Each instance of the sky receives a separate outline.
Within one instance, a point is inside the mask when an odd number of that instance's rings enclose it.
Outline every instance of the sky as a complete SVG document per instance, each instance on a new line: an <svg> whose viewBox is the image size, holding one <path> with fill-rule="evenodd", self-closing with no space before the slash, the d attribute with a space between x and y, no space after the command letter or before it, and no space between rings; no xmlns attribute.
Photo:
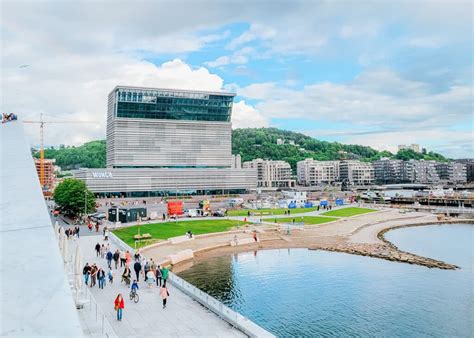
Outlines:
<svg viewBox="0 0 474 338"><path fill-rule="evenodd" d="M1 72L0 111L18 113L22 119L37 120L42 112L46 121L93 121L79 124L51 124L46 126L45 141L47 145L79 145L90 140L105 138L107 95L117 85L124 85L236 92L232 120L233 128L276 127L303 133L321 140L367 145L379 150L396 151L397 145L414 143L452 158L473 157L473 5L471 1L426 1L420 0L364 1L232 1L228 0L164 1L4 1L0 2ZM39 127L26 125L32 144L39 144Z"/></svg>

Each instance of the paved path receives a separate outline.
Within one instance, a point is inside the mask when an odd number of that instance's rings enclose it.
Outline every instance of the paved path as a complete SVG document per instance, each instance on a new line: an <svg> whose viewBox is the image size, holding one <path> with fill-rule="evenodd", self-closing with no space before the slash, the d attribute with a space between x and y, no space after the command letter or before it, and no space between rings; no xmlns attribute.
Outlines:
<svg viewBox="0 0 474 338"><path fill-rule="evenodd" d="M141 279L139 284L140 288L139 292L140 300L138 304L132 303L128 298L129 290L125 285L120 283L120 277L123 269L114 270L115 280L112 285L107 284L103 290L99 289L98 285L90 289L101 310L105 315L117 335L122 337L129 336L196 337L241 337L246 336L231 326L171 285L168 285L170 295L166 309L162 309L162 303L158 293L159 289L155 286L149 289ZM95 257L94 247L97 242L103 243L102 236L84 236L78 240L83 256L83 262L94 263L103 268L107 268L107 263L105 259ZM118 293L122 293L125 300L125 306L122 323L116 320L116 313L113 308L113 302ZM75 242L70 240L70 244L74 248ZM112 242L112 249L116 250Z"/></svg>

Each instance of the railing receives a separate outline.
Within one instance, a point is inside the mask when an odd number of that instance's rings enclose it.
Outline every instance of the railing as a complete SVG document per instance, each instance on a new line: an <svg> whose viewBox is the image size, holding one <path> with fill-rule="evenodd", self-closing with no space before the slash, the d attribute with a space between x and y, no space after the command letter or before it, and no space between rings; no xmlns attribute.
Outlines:
<svg viewBox="0 0 474 338"><path fill-rule="evenodd" d="M246 334L250 337L274 337L274 335L269 332L250 320L226 306L223 303L174 274L170 272L168 278L171 284L207 308L226 321Z"/></svg>

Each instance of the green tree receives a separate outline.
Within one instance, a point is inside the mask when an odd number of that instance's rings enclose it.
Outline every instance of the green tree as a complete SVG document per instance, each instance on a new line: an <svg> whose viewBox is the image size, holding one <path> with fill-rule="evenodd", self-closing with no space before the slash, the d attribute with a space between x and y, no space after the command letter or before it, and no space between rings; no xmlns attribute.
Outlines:
<svg viewBox="0 0 474 338"><path fill-rule="evenodd" d="M85 213L85 206L87 203L87 213L95 211L95 197L93 193L87 189L85 182L74 178L67 178L57 186L54 192L54 200L64 213L68 215L77 216Z"/></svg>

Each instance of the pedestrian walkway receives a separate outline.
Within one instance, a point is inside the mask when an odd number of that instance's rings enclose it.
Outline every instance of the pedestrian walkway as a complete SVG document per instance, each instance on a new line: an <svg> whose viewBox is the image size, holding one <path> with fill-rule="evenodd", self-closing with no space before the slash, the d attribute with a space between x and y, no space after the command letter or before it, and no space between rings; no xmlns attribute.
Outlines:
<svg viewBox="0 0 474 338"><path fill-rule="evenodd" d="M97 285L90 289L98 305L116 333L119 337L128 336L146 336L177 337L181 336L206 337L244 337L245 335L174 287L169 282L167 286L170 293L166 309L162 309L162 303L159 293L159 288L155 286L149 289L140 276L139 293L140 301L136 304L129 300L129 288L120 282L123 269L119 267L114 273L114 281L112 285L107 284L103 290L99 289ZM94 248L97 242L104 243L101 236L85 236L76 241L70 240L72 246L78 243L82 252L83 262L91 264L95 263L108 273L107 260L96 256ZM125 306L122 322L117 322L116 313L113 308L113 302L118 293L122 293L125 300ZM112 253L117 248L110 242ZM132 276L135 275L132 267Z"/></svg>

